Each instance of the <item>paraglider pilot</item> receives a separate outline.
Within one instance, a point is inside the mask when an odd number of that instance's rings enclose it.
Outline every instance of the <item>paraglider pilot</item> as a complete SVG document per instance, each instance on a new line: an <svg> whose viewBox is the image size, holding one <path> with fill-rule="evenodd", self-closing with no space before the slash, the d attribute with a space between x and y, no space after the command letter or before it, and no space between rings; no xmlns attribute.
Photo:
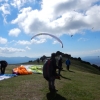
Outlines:
<svg viewBox="0 0 100 100"><path fill-rule="evenodd" d="M44 66L43 67L43 75L44 77L48 82L50 92L56 92L55 85L55 80L57 75L56 70L58 67L56 64L55 53L52 53L51 56L51 58L45 62Z"/></svg>

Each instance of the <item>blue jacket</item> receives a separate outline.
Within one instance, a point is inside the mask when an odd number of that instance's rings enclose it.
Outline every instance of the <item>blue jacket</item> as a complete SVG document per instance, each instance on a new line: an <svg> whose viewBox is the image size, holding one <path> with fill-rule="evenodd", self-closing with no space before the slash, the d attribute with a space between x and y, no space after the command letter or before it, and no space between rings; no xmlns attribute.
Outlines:
<svg viewBox="0 0 100 100"><path fill-rule="evenodd" d="M66 65L70 65L71 64L69 59L67 60L66 61Z"/></svg>

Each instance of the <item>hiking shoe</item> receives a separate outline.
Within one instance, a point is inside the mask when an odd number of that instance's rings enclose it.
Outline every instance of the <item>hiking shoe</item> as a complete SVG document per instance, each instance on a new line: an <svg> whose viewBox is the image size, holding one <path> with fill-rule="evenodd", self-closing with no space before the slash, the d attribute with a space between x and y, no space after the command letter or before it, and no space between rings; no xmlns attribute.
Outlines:
<svg viewBox="0 0 100 100"><path fill-rule="evenodd" d="M60 79L60 76L56 76L56 79Z"/></svg>
<svg viewBox="0 0 100 100"><path fill-rule="evenodd" d="M59 90L53 89L53 92L57 92Z"/></svg>
<svg viewBox="0 0 100 100"><path fill-rule="evenodd" d="M53 88L51 92L57 92L59 90L54 89Z"/></svg>
<svg viewBox="0 0 100 100"><path fill-rule="evenodd" d="M57 92L59 90L53 89L49 89L51 93L52 92Z"/></svg>

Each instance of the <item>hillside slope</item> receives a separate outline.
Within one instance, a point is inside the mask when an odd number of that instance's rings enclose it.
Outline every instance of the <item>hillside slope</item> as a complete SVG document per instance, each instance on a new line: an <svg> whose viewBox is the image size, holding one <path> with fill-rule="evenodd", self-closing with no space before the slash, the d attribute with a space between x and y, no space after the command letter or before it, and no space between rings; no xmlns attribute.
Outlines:
<svg viewBox="0 0 100 100"><path fill-rule="evenodd" d="M48 82L44 79L42 74L23 75L21 75L17 77L1 81L0 82L0 100L36 100L99 100L100 98L100 75L100 71L93 67L89 65L76 60L71 59L71 62L70 71L68 71L66 70L65 61L63 57L63 71L61 71L61 80L56 79L55 83L56 89L59 91L55 94L54 92L53 94L49 92L48 87ZM8 65L7 70L6 68L6 73L12 73L12 69L19 66L19 65ZM35 60L34 62L26 63L20 65L28 64L28 65L33 64L38 64ZM41 61L39 64L43 64Z"/></svg>
<svg viewBox="0 0 100 100"><path fill-rule="evenodd" d="M93 73L96 74L100 74L100 70L96 68L89 64L87 64L83 62L76 60L71 59L71 65L73 68L74 69L79 70L85 72Z"/></svg>

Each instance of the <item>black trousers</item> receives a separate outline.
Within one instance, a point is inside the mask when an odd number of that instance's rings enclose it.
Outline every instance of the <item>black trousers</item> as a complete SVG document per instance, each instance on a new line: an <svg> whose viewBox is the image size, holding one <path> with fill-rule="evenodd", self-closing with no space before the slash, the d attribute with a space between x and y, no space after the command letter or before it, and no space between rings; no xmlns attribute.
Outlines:
<svg viewBox="0 0 100 100"><path fill-rule="evenodd" d="M69 70L69 65L67 65L67 70Z"/></svg>
<svg viewBox="0 0 100 100"><path fill-rule="evenodd" d="M50 77L52 78L49 78L48 82L49 88L50 91L55 90L55 77Z"/></svg>
<svg viewBox="0 0 100 100"><path fill-rule="evenodd" d="M60 75L62 69L60 67L58 70L58 75Z"/></svg>

